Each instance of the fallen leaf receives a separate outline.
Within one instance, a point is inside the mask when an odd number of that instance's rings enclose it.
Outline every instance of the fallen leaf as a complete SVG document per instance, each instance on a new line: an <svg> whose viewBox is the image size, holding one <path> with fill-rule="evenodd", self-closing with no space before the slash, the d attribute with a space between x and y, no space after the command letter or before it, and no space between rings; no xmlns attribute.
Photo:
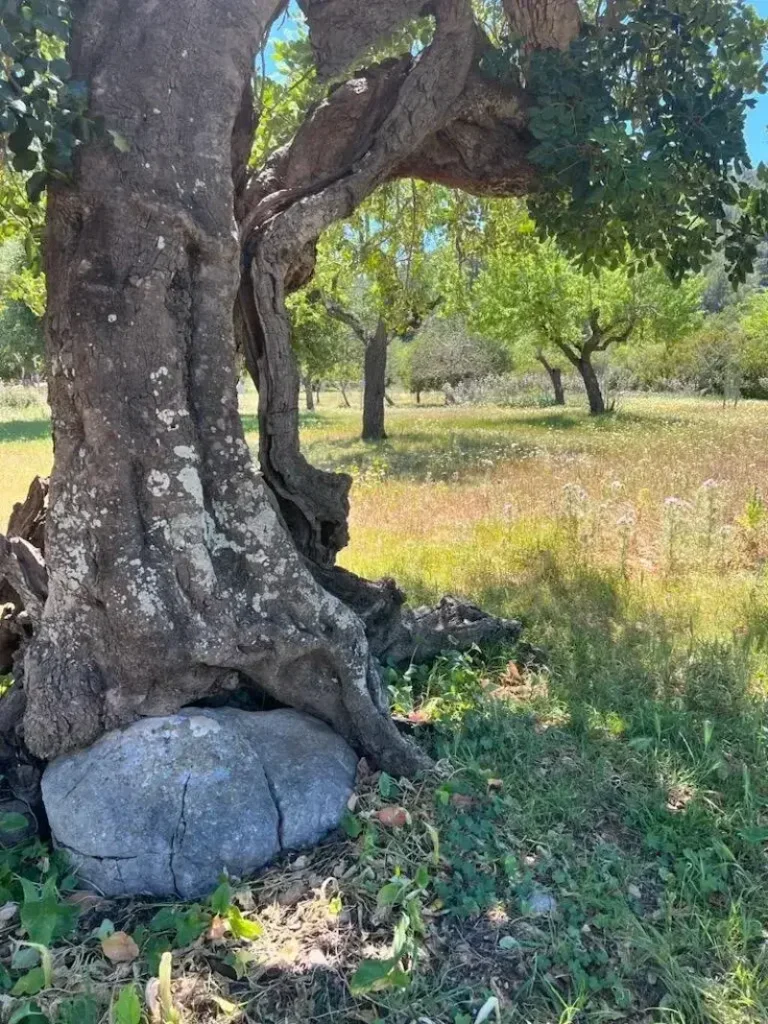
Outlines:
<svg viewBox="0 0 768 1024"><path fill-rule="evenodd" d="M223 939L228 929L228 921L220 915L216 915L212 920L209 928L206 934L206 938L210 941L215 942Z"/></svg>
<svg viewBox="0 0 768 1024"><path fill-rule="evenodd" d="M101 945L103 953L112 963L129 963L135 960L139 955L139 949L133 938L123 931L118 931L102 939Z"/></svg>
<svg viewBox="0 0 768 1024"><path fill-rule="evenodd" d="M477 802L475 798L466 794L456 793L451 794L451 803L455 806L464 809L470 809L476 806Z"/></svg>
<svg viewBox="0 0 768 1024"><path fill-rule="evenodd" d="M430 719L428 713L422 709L411 711L407 716L408 722L418 725L429 723Z"/></svg>
<svg viewBox="0 0 768 1024"><path fill-rule="evenodd" d="M380 823L388 827L397 828L401 828L409 823L409 816L407 811L402 806L385 806L378 810L377 817Z"/></svg>
<svg viewBox="0 0 768 1024"><path fill-rule="evenodd" d="M347 808L350 812L354 812L358 804L358 797L356 793L352 793L349 798L347 802Z"/></svg>
<svg viewBox="0 0 768 1024"><path fill-rule="evenodd" d="M6 902L0 909L0 923L5 924L13 920L18 915L19 905L14 902Z"/></svg>

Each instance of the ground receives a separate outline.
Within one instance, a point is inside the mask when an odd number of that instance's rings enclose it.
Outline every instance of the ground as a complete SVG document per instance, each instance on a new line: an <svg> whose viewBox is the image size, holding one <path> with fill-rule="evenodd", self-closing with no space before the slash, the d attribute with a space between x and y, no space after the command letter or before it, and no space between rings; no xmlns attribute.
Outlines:
<svg viewBox="0 0 768 1024"><path fill-rule="evenodd" d="M390 680L395 708L439 762L437 774L416 786L363 771L344 837L268 872L254 883L193 909L86 901L76 926L65 870L40 847L5 855L0 898L21 906L0 911L0 987L17 993L2 998L15 1023L97 1024L111 1011L114 1024L139 1024L130 984L145 1002L145 983L158 972L161 952L172 947L172 1003L183 1021L334 1022L472 1024L482 1018L507 1022L600 1022L754 1024L768 1020L768 724L765 702L768 670L768 507L760 493L768 477L768 404L642 396L622 400L615 415L593 422L580 409L420 408L400 404L388 413L389 442L375 447L356 441L360 410L340 410L332 393L303 422L303 444L313 462L354 472L352 541L343 563L368 575L393 574L419 602L451 590L524 621L526 647L456 658ZM0 522L50 457L46 414L39 401L22 409L19 395L0 399ZM133 962L115 966L101 943L111 928L131 933L140 950ZM56 876L45 892L20 888L19 873L37 882ZM392 959L393 941L400 960L357 973L363 959ZM250 439L255 436L254 396L242 402ZM51 947L42 960L19 937ZM149 1005L166 986L149 983ZM157 1019L174 1020L168 998ZM29 999L48 1016L33 1017Z"/></svg>

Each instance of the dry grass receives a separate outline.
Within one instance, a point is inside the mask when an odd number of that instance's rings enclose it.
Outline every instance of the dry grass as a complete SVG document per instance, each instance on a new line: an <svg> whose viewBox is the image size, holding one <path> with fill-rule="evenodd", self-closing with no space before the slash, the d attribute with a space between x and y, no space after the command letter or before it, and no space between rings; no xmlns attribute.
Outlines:
<svg viewBox="0 0 768 1024"><path fill-rule="evenodd" d="M338 396L324 396L319 412L303 417L303 445L312 462L353 472L352 540L343 564L367 575L394 575L419 602L450 590L522 620L538 658L527 662L525 648L488 659L447 659L434 669L389 676L393 703L402 717L417 711L420 739L439 764L438 774L418 786L368 775L361 784L354 835L275 868L234 895L244 914L260 920L264 933L252 942L202 935L174 953L174 1003L185 1024L235 1020L248 1024L379 1024L472 1024L487 999L496 999L503 1024L762 1024L768 1017L768 777L766 693L768 686L768 512L761 493L768 471L768 404L748 403L725 409L713 401L649 396L626 399L618 413L594 423L576 406L560 410L415 407L401 404L388 412L389 441L375 447L358 441L359 410L337 409ZM52 1024L116 1024L108 1009L112 993L135 978L141 992L155 968L146 926L157 907L115 903L89 910L74 941L54 951L55 984L37 997ZM50 460L46 418L38 407L7 409L0 404L0 516ZM353 994L349 983L362 957L385 957L407 909L416 941L409 988ZM135 964L116 968L104 961L95 932L105 917L134 934L143 952ZM0 928L0 959L16 982L17 921ZM388 829L377 813L392 803L408 810L406 824ZM255 441L255 396L249 391L242 402L248 440ZM408 897L393 907L381 896L405 878ZM0 1012L18 1012L20 1000L0 995ZM542 895L551 901L545 913L533 908Z"/></svg>

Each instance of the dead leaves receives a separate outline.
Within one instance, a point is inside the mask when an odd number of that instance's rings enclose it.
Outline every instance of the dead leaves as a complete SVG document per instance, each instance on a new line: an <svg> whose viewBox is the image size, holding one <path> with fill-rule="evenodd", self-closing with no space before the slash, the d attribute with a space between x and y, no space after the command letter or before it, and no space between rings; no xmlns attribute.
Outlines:
<svg viewBox="0 0 768 1024"><path fill-rule="evenodd" d="M106 958L113 963L130 963L139 957L139 948L133 939L126 932L118 931L101 939L102 950Z"/></svg>
<svg viewBox="0 0 768 1024"><path fill-rule="evenodd" d="M379 809L376 813L376 818L382 825L392 828L401 828L409 824L411 819L409 813L404 807L396 805L388 805Z"/></svg>

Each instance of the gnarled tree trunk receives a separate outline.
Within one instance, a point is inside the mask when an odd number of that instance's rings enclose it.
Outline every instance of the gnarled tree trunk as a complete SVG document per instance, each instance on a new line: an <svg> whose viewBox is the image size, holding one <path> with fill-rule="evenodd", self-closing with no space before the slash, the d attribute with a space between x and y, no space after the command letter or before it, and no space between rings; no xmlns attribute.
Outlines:
<svg viewBox="0 0 768 1024"><path fill-rule="evenodd" d="M386 439L385 426L385 400L388 336L387 328L383 320L379 319L375 331L369 338L365 348L364 369L364 384L362 438L365 441L378 441Z"/></svg>
<svg viewBox="0 0 768 1024"><path fill-rule="evenodd" d="M71 49L73 76L89 84L93 110L129 142L126 154L105 143L83 150L73 184L57 183L49 197L46 255L49 286L48 357L55 449L47 539L49 597L25 663L26 741L44 759L90 743L104 731L143 715L163 713L233 686L243 678L286 703L318 715L392 771L414 771L424 758L400 736L385 712L360 619L311 579L266 488L253 471L237 410L232 320L241 255L232 233L232 133L263 27L278 5L272 0L222 0L218 3L123 4L118 0L82 0ZM260 289L261 267L252 276Z"/></svg>

